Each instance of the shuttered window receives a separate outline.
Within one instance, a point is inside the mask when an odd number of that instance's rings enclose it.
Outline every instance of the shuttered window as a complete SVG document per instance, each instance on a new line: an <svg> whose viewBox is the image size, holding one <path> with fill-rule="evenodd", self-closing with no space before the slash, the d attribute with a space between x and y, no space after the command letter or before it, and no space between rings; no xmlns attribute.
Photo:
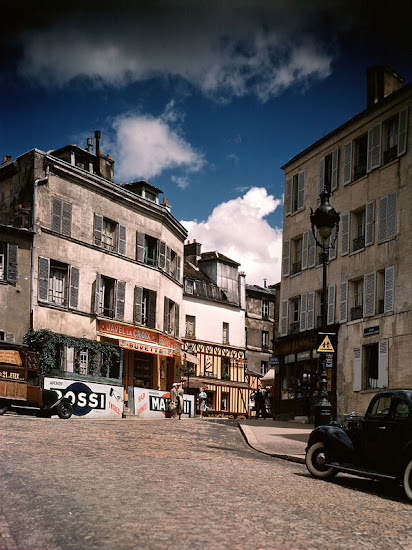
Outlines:
<svg viewBox="0 0 412 550"><path fill-rule="evenodd" d="M352 141L349 142L344 145L344 154L343 175L343 184L345 185L349 184L352 180Z"/></svg>
<svg viewBox="0 0 412 550"><path fill-rule="evenodd" d="M290 272L290 248L291 240L286 240L288 241L284 241L283 245L282 258L282 275L284 276L288 276Z"/></svg>
<svg viewBox="0 0 412 550"><path fill-rule="evenodd" d="M407 148L407 133L408 111L408 107L403 108L399 114L398 136L397 153L397 157L405 153Z"/></svg>
<svg viewBox="0 0 412 550"><path fill-rule="evenodd" d="M338 165L339 153L337 148L334 151L326 156L322 157L319 162L319 194L321 194L325 188L330 192L332 192L337 189L338 183Z"/></svg>
<svg viewBox="0 0 412 550"><path fill-rule="evenodd" d="M339 319L340 323L344 323L347 322L348 297L348 283L349 282L345 281L340 284L340 304Z"/></svg>
<svg viewBox="0 0 412 550"><path fill-rule="evenodd" d="M397 193L396 191L380 198L379 203L379 242L395 237L397 232Z"/></svg>
<svg viewBox="0 0 412 550"><path fill-rule="evenodd" d="M297 194L298 192L297 206L298 211L304 207L305 191L305 173L306 172L302 171L298 173L298 187Z"/></svg>
<svg viewBox="0 0 412 550"><path fill-rule="evenodd" d="M305 231L303 235L302 242L302 250L301 269L303 270L307 269L308 265L308 256L309 236L309 231Z"/></svg>
<svg viewBox="0 0 412 550"><path fill-rule="evenodd" d="M123 281L118 280L116 286L116 297L115 316L117 319L122 320L124 319L125 299L126 285L127 284Z"/></svg>
<svg viewBox="0 0 412 550"><path fill-rule="evenodd" d="M337 255L338 240L336 236L336 232L337 230L335 225L332 230L332 232L329 239L329 250L328 257L329 261L335 259Z"/></svg>
<svg viewBox="0 0 412 550"><path fill-rule="evenodd" d="M385 269L384 292L384 313L391 312L394 310L394 265Z"/></svg>
<svg viewBox="0 0 412 550"><path fill-rule="evenodd" d="M358 346L354 348L353 359L353 391L362 391L362 347Z"/></svg>
<svg viewBox="0 0 412 550"><path fill-rule="evenodd" d="M79 283L80 271L77 267L71 266L70 269L70 276L69 299L69 307L76 310L79 306Z"/></svg>
<svg viewBox="0 0 412 550"><path fill-rule="evenodd" d="M292 212L292 192L293 178L289 178L286 180L285 199L285 215L290 215Z"/></svg>
<svg viewBox="0 0 412 550"><path fill-rule="evenodd" d="M136 234L136 257L137 261L144 263L145 251L145 234L137 231Z"/></svg>
<svg viewBox="0 0 412 550"><path fill-rule="evenodd" d="M79 268L49 259L50 258L39 257L38 278L38 300L56 306L67 308L78 309L79 305L80 272Z"/></svg>
<svg viewBox="0 0 412 550"><path fill-rule="evenodd" d="M369 172L381 165L381 144L382 124L380 123L373 127L368 130L367 155L367 172Z"/></svg>
<svg viewBox="0 0 412 550"><path fill-rule="evenodd" d="M66 236L70 236L71 234L72 208L71 204L56 197L53 197L52 202L52 217L51 230Z"/></svg>
<svg viewBox="0 0 412 550"><path fill-rule="evenodd" d="M376 273L369 273L364 276L364 283L363 287L364 291L363 308L363 316L370 316L375 315L376 291Z"/></svg>
<svg viewBox="0 0 412 550"><path fill-rule="evenodd" d="M379 357L378 380L378 388L384 388L388 387L388 362L389 340L380 340L379 343Z"/></svg>
<svg viewBox="0 0 412 550"><path fill-rule="evenodd" d="M308 231L308 268L314 267L316 262L316 243L315 238L312 231Z"/></svg>
<svg viewBox="0 0 412 550"><path fill-rule="evenodd" d="M366 217L365 240L365 246L372 245L374 243L375 213L375 202L374 200L367 203L366 208Z"/></svg>
<svg viewBox="0 0 412 550"><path fill-rule="evenodd" d="M122 255L126 255L126 227L122 225L119 224L118 229L118 233L119 237L118 240L118 253Z"/></svg>
<svg viewBox="0 0 412 550"><path fill-rule="evenodd" d="M341 251L341 255L343 256L348 254L350 249L350 212L346 212L348 213L343 214L341 218L342 222Z"/></svg>
<svg viewBox="0 0 412 550"><path fill-rule="evenodd" d="M281 307L281 312L280 331L280 335L282 336L286 336L288 331L288 300L282 300Z"/></svg>
<svg viewBox="0 0 412 550"><path fill-rule="evenodd" d="M334 324L335 320L335 296L336 286L335 284L328 286L328 290L327 319L327 325Z"/></svg>
<svg viewBox="0 0 412 550"><path fill-rule="evenodd" d="M315 317L315 291L314 291L307 293L307 330L312 330L314 327L315 321L314 323Z"/></svg>
<svg viewBox="0 0 412 550"><path fill-rule="evenodd" d="M307 330L307 293L301 294L300 320L300 331L302 332Z"/></svg>

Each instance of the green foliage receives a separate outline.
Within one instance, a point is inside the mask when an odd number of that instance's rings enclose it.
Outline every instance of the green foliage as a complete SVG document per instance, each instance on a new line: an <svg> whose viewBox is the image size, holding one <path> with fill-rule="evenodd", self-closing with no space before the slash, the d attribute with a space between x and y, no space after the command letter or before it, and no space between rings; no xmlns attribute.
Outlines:
<svg viewBox="0 0 412 550"><path fill-rule="evenodd" d="M75 351L74 356L75 361L74 370L78 373L80 369L80 351L88 351L89 359L89 373L92 374L96 368L97 360L97 355L100 351L102 360L101 370L107 373L113 363L119 363L121 356L121 349L117 346L107 343L81 338L77 338L53 332L46 329L42 329L37 331L30 331L24 336L23 343L27 344L31 350L40 353L40 363L41 373L44 375L50 374L52 370L60 370L61 358L65 347L74 348Z"/></svg>

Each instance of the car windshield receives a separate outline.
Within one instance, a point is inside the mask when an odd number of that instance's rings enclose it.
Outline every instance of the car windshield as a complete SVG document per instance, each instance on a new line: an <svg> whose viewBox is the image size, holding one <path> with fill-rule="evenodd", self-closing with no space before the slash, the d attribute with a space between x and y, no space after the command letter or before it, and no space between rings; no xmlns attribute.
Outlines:
<svg viewBox="0 0 412 550"><path fill-rule="evenodd" d="M389 396L384 396L379 398L374 402L374 403L370 412L371 417L372 416L385 416L389 414L390 407L391 403L391 397Z"/></svg>

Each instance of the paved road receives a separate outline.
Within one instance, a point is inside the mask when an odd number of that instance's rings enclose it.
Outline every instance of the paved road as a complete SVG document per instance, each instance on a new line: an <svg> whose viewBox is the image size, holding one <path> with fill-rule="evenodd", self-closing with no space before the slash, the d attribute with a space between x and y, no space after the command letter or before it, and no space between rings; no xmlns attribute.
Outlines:
<svg viewBox="0 0 412 550"><path fill-rule="evenodd" d="M411 507L399 488L348 476L338 476L332 484L311 478L303 465L270 457L251 449L244 440L235 421L182 420L112 421L41 419L26 416L6 415L0 418L0 529L2 533L0 548L7 550L74 550L138 549L158 550L176 547L185 550L225 549L310 550L321 547L333 550L412 549Z"/></svg>

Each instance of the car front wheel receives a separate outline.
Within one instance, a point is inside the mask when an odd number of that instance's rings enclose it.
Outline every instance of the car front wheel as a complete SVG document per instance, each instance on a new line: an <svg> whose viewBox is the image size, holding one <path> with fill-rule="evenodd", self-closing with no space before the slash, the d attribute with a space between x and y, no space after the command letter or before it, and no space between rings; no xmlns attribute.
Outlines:
<svg viewBox="0 0 412 550"><path fill-rule="evenodd" d="M72 407L71 403L67 402L62 402L57 405L56 410L58 416L62 419L69 419L72 415L73 410Z"/></svg>
<svg viewBox="0 0 412 550"><path fill-rule="evenodd" d="M8 411L9 407L9 403L6 401L0 401L0 415L2 415L6 413Z"/></svg>
<svg viewBox="0 0 412 550"><path fill-rule="evenodd" d="M404 472L403 483L404 489L406 494L408 498L412 500L412 458L407 464Z"/></svg>
<svg viewBox="0 0 412 550"><path fill-rule="evenodd" d="M337 472L335 468L325 465L326 461L325 448L323 442L318 442L311 445L306 454L305 460L306 466L310 473L315 477L323 479L327 479L335 476Z"/></svg>

